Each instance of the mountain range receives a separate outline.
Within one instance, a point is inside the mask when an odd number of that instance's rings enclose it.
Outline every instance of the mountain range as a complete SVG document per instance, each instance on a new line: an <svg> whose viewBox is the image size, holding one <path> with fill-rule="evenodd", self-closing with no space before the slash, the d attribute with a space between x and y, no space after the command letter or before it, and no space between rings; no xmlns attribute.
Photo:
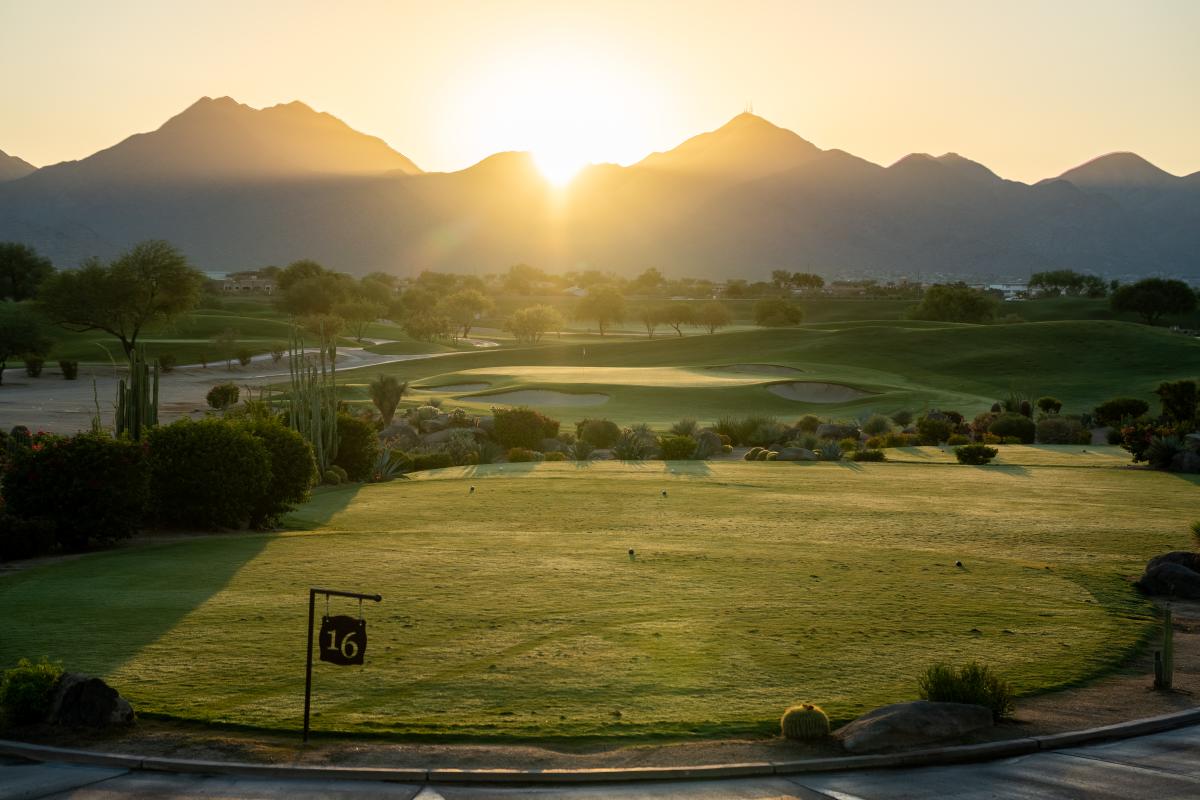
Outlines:
<svg viewBox="0 0 1200 800"><path fill-rule="evenodd" d="M968 278L1017 277L1048 268L1071 268L1120 278L1154 273L1200 277L1200 173L1177 178L1132 153L1112 153L1032 185L1003 179L986 167L956 154L912 154L886 168L837 149L824 150L754 114L741 113L723 126L629 166L589 165L562 191L545 182L528 153L499 153L457 173L426 172L382 141L298 102L257 110L227 98L203 98L150 133L138 134L86 158L38 169L0 151L0 239L31 244L65 268L91 255L110 257L139 239L163 238L174 242L205 270L238 269L310 258L348 272L493 271L521 261L551 269L596 268L631 274L653 265L666 273L702 277L764 277L773 269L814 271L826 276L902 274Z"/></svg>

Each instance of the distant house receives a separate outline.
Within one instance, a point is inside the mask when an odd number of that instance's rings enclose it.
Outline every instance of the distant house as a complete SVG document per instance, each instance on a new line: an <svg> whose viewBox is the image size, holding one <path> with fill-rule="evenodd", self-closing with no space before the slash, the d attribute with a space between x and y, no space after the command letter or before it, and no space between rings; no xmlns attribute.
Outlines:
<svg viewBox="0 0 1200 800"><path fill-rule="evenodd" d="M248 293L273 294L276 287L275 280L262 276L256 272L240 272L226 276L220 283L222 291L228 293Z"/></svg>
<svg viewBox="0 0 1200 800"><path fill-rule="evenodd" d="M1013 300L1022 298L1028 296L1029 287L1027 283L998 283L987 285L986 290L993 292L1000 293L1004 300Z"/></svg>

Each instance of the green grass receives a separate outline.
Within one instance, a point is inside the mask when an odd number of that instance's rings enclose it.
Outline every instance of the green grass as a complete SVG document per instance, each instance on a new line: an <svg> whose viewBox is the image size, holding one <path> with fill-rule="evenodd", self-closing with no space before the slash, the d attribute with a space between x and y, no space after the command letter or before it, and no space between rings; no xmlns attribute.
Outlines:
<svg viewBox="0 0 1200 800"><path fill-rule="evenodd" d="M0 603L11 610L0 643L0 666L43 654L111 680L141 712L279 730L300 726L307 588L316 585L383 594L383 603L365 607L371 641L363 668L315 667L314 724L316 730L478 738L711 736L771 732L783 708L798 701L817 702L839 721L881 704L915 697L916 675L933 661L984 660L1025 694L1080 683L1114 668L1154 630L1150 608L1126 581L1153 554L1186 546L1191 539L1179 510L1193 504L1198 482L1165 474L1116 468L1115 452L1100 447L1094 457L1071 448L1002 447L1001 466L959 467L934 447L892 452L912 463L622 463L513 465L442 470L391 483L325 490L291 518L291 534L223 536L103 553L11 575L0 580ZM358 613L355 603L334 600L333 613Z"/></svg>
<svg viewBox="0 0 1200 800"><path fill-rule="evenodd" d="M810 413L823 417L859 418L874 412L915 411L936 407L974 415L1015 390L1033 398L1048 394L1065 401L1064 413L1084 413L1112 396L1134 394L1158 405L1152 391L1163 380L1195 377L1200 363L1200 342L1159 328L1114 321L1051 322L982 326L911 322L862 321L811 325L802 328L740 331L715 335L561 344L467 352L429 361L419 360L342 374L347 398L365 401L365 381L380 370L431 386L486 382L490 391L536 389L609 395L607 403L584 407L540 406L549 415L570 422L585 416L604 416L625 424L645 421L660 428L686 415L710 423L723 414L764 413L791 419ZM838 404L792 402L772 394L767 387L787 379L847 384L873 393L869 397ZM721 367L748 362L788 366L803 371L795 376L739 376L739 381L698 379L718 375ZM494 400L449 392L442 399L484 414ZM662 374L667 369L673 379L648 381L646 376Z"/></svg>

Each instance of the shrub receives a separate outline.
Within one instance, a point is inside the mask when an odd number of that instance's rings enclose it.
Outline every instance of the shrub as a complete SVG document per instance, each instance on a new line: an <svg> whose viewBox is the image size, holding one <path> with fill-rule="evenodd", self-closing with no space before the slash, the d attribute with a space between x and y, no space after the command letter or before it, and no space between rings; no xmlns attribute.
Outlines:
<svg viewBox="0 0 1200 800"><path fill-rule="evenodd" d="M566 454L569 459L576 461L588 461L592 456L596 448L589 442L579 437L579 439L567 446Z"/></svg>
<svg viewBox="0 0 1200 800"><path fill-rule="evenodd" d="M710 430L706 430L699 433L696 439L696 447L692 457L699 459L707 459L716 454L722 451L723 446L719 436L714 432Z"/></svg>
<svg viewBox="0 0 1200 800"><path fill-rule="evenodd" d="M1001 438L1000 444L1009 445L1019 445L1024 443L1021 437L1017 436L1005 436Z"/></svg>
<svg viewBox="0 0 1200 800"><path fill-rule="evenodd" d="M551 452L544 455L544 460L548 462L562 462L567 460L566 454L562 452Z"/></svg>
<svg viewBox="0 0 1200 800"><path fill-rule="evenodd" d="M1176 436L1156 436L1151 439L1144 453L1144 459L1152 468L1163 470L1169 469L1172 461L1176 455L1184 450L1183 440Z"/></svg>
<svg viewBox="0 0 1200 800"><path fill-rule="evenodd" d="M801 741L810 741L822 739L828 736L830 732L830 725L828 717L822 709L814 705L808 703L789 707L781 717L781 735L787 739Z"/></svg>
<svg viewBox="0 0 1200 800"><path fill-rule="evenodd" d="M493 410L494 417L493 438L504 447L511 448L537 449L542 439L557 438L560 423L526 406L508 409L497 408Z"/></svg>
<svg viewBox="0 0 1200 800"><path fill-rule="evenodd" d="M64 379L69 380L76 380L78 376L79 361L73 360L60 360L58 363Z"/></svg>
<svg viewBox="0 0 1200 800"><path fill-rule="evenodd" d="M884 438L884 447L911 447L915 442L915 436L908 434L893 432L888 434Z"/></svg>
<svg viewBox="0 0 1200 800"><path fill-rule="evenodd" d="M698 432L699 428L697 421L691 418L684 418L670 426L670 432L677 436L684 436L695 437Z"/></svg>
<svg viewBox="0 0 1200 800"><path fill-rule="evenodd" d="M1200 539L1200 519L1191 524L1190 529L1193 536Z"/></svg>
<svg viewBox="0 0 1200 800"><path fill-rule="evenodd" d="M507 453L507 460L511 463L520 463L540 461L544 459L544 455L536 450L525 448L515 447L509 449Z"/></svg>
<svg viewBox="0 0 1200 800"><path fill-rule="evenodd" d="M153 428L148 436L149 450L151 510L158 520L169 525L205 529L217 527L237 528L247 523L259 507L271 483L270 457L265 445L243 427L218 419L191 420L186 418L170 425Z"/></svg>
<svg viewBox="0 0 1200 800"><path fill-rule="evenodd" d="M999 454L997 449L984 444L966 444L955 448L955 456L960 464L977 465L987 464Z"/></svg>
<svg viewBox="0 0 1200 800"><path fill-rule="evenodd" d="M893 423L902 428L906 427L913 422L914 416L911 411L905 410L901 410L891 414L891 419Z"/></svg>
<svg viewBox="0 0 1200 800"><path fill-rule="evenodd" d="M452 459L448 453L442 452L436 452L434 453L416 453L409 456L410 460L409 471L419 471L446 468L453 466Z"/></svg>
<svg viewBox="0 0 1200 800"><path fill-rule="evenodd" d="M577 423L576 428L577 437L596 448L610 449L621 436L621 429L616 423L606 419L586 419Z"/></svg>
<svg viewBox="0 0 1200 800"><path fill-rule="evenodd" d="M820 424L819 418L812 415L806 415L797 422L796 427L800 431L811 434L815 433Z"/></svg>
<svg viewBox="0 0 1200 800"><path fill-rule="evenodd" d="M818 459L825 461L840 461L843 455L841 447L835 442L831 441L825 441L816 452Z"/></svg>
<svg viewBox="0 0 1200 800"><path fill-rule="evenodd" d="M982 437L982 442L985 444L994 445L1004 443L1002 438L991 433L984 433Z"/></svg>
<svg viewBox="0 0 1200 800"><path fill-rule="evenodd" d="M25 354L23 359L27 376L34 378L40 377L44 366L44 358L31 354Z"/></svg>
<svg viewBox="0 0 1200 800"><path fill-rule="evenodd" d="M7 513L0 513L0 562L31 558L54 552L58 548L57 530L56 525L50 520L43 518L23 518Z"/></svg>
<svg viewBox="0 0 1200 800"><path fill-rule="evenodd" d="M1062 407L1062 402L1056 398L1049 396L1043 396L1036 401L1037 408L1044 414L1051 415L1058 414Z"/></svg>
<svg viewBox="0 0 1200 800"><path fill-rule="evenodd" d="M989 425L988 431L993 434L999 436L1003 439L1010 437L1016 438L1018 443L1030 444L1035 442L1037 427L1033 420L1021 414L1008 412L1000 415Z"/></svg>
<svg viewBox="0 0 1200 800"><path fill-rule="evenodd" d="M350 481L365 481L370 479L379 449L378 438L373 426L369 423L345 413L339 413L337 421L338 445L334 463L345 470Z"/></svg>
<svg viewBox="0 0 1200 800"><path fill-rule="evenodd" d="M971 430L978 436L986 434L991 424L996 418L999 413L987 412L982 412L976 416L970 425Z"/></svg>
<svg viewBox="0 0 1200 800"><path fill-rule="evenodd" d="M691 460L696 452L697 444L695 439L690 436L674 435L667 435L659 438L658 442L661 458L665 460Z"/></svg>
<svg viewBox="0 0 1200 800"><path fill-rule="evenodd" d="M1116 427L1124 421L1139 418L1149 411L1149 403L1137 398L1122 397L1108 400L1095 408L1092 414L1099 425Z"/></svg>
<svg viewBox="0 0 1200 800"><path fill-rule="evenodd" d="M322 481L324 484L336 486L342 483L341 474L332 469L326 469L322 476Z"/></svg>
<svg viewBox="0 0 1200 800"><path fill-rule="evenodd" d="M478 446L475 435L471 430L459 428L451 430L450 437L445 444L445 452L450 455L453 463L458 466L469 464L478 463Z"/></svg>
<svg viewBox="0 0 1200 800"><path fill-rule="evenodd" d="M1019 405L1018 410L1020 414L1028 418L1032 418L1032 404L1027 400L1022 400Z"/></svg>
<svg viewBox="0 0 1200 800"><path fill-rule="evenodd" d="M266 526L309 498L310 489L317 477L317 467L311 445L296 431L289 428L273 417L245 420L239 424L264 445L269 455L271 473L267 491L261 496L252 513L251 524L256 527Z"/></svg>
<svg viewBox="0 0 1200 800"><path fill-rule="evenodd" d="M787 434L788 429L774 417L752 416L744 419L741 423L744 434L742 439L746 444L766 446L782 440Z"/></svg>
<svg viewBox="0 0 1200 800"><path fill-rule="evenodd" d="M612 452L615 458L622 460L643 460L650 457L653 453L654 447L651 440L646 437L643 432L630 428L624 430L616 443L612 446Z"/></svg>
<svg viewBox="0 0 1200 800"><path fill-rule="evenodd" d="M885 416L881 414L874 414L865 421L862 426L862 431L869 436L880 436L889 432L892 427L892 422Z"/></svg>
<svg viewBox="0 0 1200 800"><path fill-rule="evenodd" d="M277 364L281 361L287 350L287 345L282 342L273 342L270 346L270 353L273 363Z"/></svg>
<svg viewBox="0 0 1200 800"><path fill-rule="evenodd" d="M927 669L918 679L918 691L922 699L938 702L950 702L981 705L992 711L993 719L998 720L1011 715L1014 707L1011 687L987 666L972 662L958 668L945 664L936 664Z"/></svg>
<svg viewBox="0 0 1200 800"><path fill-rule="evenodd" d="M164 353L159 355L157 359L161 373L167 373L172 372L177 363L177 359L175 355L170 353Z"/></svg>
<svg viewBox="0 0 1200 800"><path fill-rule="evenodd" d="M1182 380L1161 383L1154 392L1160 399L1163 417L1178 423L1190 423L1197 418L1198 392L1197 382L1192 380Z"/></svg>
<svg viewBox="0 0 1200 800"><path fill-rule="evenodd" d="M246 366L251 363L253 356L253 352L247 348L239 348L235 354L238 361L241 366Z"/></svg>
<svg viewBox="0 0 1200 800"><path fill-rule="evenodd" d="M1047 416L1038 421L1036 425L1036 439L1039 443L1048 444L1073 444L1078 443L1083 429L1078 419L1062 416Z"/></svg>
<svg viewBox="0 0 1200 800"><path fill-rule="evenodd" d="M61 664L49 662L44 658L36 664L26 659L20 659L15 667L5 671L0 679L0 706L4 709L8 721L17 724L30 724L44 720L49 713L52 700L63 671Z"/></svg>
<svg viewBox="0 0 1200 800"><path fill-rule="evenodd" d="M28 448L16 448L10 455L10 462L3 476L3 493L7 512L22 519L43 519L53 526L57 541L69 550L131 536L142 524L149 498L149 475L144 449L139 443L114 439L105 434L88 433L70 437L39 434Z"/></svg>
<svg viewBox="0 0 1200 800"><path fill-rule="evenodd" d="M340 483L345 483L349 481L349 477L345 469L338 465L334 464L329 467L329 470L333 471L338 477Z"/></svg>
<svg viewBox="0 0 1200 800"><path fill-rule="evenodd" d="M478 442L478 464L490 464L494 463L504 456L505 450L498 444L489 439Z"/></svg>
<svg viewBox="0 0 1200 800"><path fill-rule="evenodd" d="M883 451L878 449L857 450L851 455L851 459L856 462L879 462L886 461L886 457Z"/></svg>
<svg viewBox="0 0 1200 800"><path fill-rule="evenodd" d="M847 437L838 441L838 445L843 452L852 452L858 450L860 442L857 438Z"/></svg>
<svg viewBox="0 0 1200 800"><path fill-rule="evenodd" d="M873 436L866 439L863 443L864 447L868 449L879 449L884 447L886 442L885 438L882 436Z"/></svg>
<svg viewBox="0 0 1200 800"><path fill-rule="evenodd" d="M921 445L936 445L947 440L953 432L953 425L950 420L943 416L925 415L917 421L917 432Z"/></svg>
<svg viewBox="0 0 1200 800"><path fill-rule="evenodd" d="M956 433L950 435L947 440L947 445L954 446L969 444L971 440L968 436Z"/></svg>
<svg viewBox="0 0 1200 800"><path fill-rule="evenodd" d="M224 383L213 386L206 395L207 402L210 407L217 410L223 410L233 405L238 401L240 394L238 387L232 383Z"/></svg>

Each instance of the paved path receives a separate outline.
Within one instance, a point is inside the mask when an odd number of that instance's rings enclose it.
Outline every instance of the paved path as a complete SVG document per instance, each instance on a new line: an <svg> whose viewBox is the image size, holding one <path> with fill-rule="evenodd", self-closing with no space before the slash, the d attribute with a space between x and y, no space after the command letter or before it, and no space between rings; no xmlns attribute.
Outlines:
<svg viewBox="0 0 1200 800"><path fill-rule="evenodd" d="M686 782L655 782L562 787L434 786L366 781L271 779L142 772L114 768L55 764L38 764L0 757L0 800L32 800L70 798L77 800L112 800L138 798L305 800L321 798L394 798L401 800L510 800L521 798L576 800L619 798L623 800L857 800L960 798L967 800L1047 800L1093 798L1164 800L1200 798L1200 725L1165 733L978 764L918 768Z"/></svg>

